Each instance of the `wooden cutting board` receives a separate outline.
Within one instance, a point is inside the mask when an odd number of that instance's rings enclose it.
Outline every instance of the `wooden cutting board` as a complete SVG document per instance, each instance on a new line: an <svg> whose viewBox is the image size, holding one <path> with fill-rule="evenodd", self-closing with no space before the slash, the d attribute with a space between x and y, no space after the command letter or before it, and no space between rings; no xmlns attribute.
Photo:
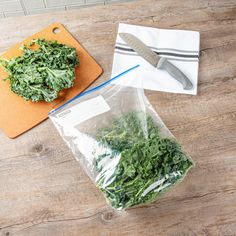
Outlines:
<svg viewBox="0 0 236 236"><path fill-rule="evenodd" d="M58 107L83 91L102 73L102 68L97 63L79 43L65 28L64 26L58 23L55 23L21 42L10 49L1 56L2 57L10 59L18 56L22 53L19 47L21 44L25 44L34 39L39 38L49 40L56 40L59 42L76 48L80 62L80 66L76 70L76 77L73 87L62 92L62 96L50 103L42 102L35 103L28 101L26 101L21 97L13 93L10 89L8 81L4 82L3 79L7 77L7 74L0 65L0 130L1 128L8 137L14 138L35 126L47 118L49 111Z"/></svg>

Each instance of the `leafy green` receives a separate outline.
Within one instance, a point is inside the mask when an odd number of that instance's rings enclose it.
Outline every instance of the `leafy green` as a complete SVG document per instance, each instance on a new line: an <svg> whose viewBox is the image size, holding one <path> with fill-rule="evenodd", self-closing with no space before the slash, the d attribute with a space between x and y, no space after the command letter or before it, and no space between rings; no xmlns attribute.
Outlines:
<svg viewBox="0 0 236 236"><path fill-rule="evenodd" d="M0 63L10 75L5 79L10 81L10 87L13 92L21 96L26 100L31 100L34 102L45 100L46 102L50 102L57 98L60 91L69 88L73 86L73 81L75 78L75 68L79 63L76 53L76 49L63 44L60 44L55 41L47 41L43 39L37 39L32 41L28 46L24 45L19 48L24 52L21 56L8 60L4 58L0 59ZM36 44L38 45L40 49L34 50L30 47Z"/></svg>
<svg viewBox="0 0 236 236"><path fill-rule="evenodd" d="M193 164L190 158L182 151L180 146L174 138L162 138L158 127L150 116L147 116L143 113L137 113L134 112L123 115L120 119L114 120L110 126L99 131L97 135L97 138L103 147L109 147L113 153L109 152L97 155L95 153L98 176L96 181L99 188L104 192L106 197L113 207L117 209L121 209L144 203L152 202L161 194L182 179Z"/></svg>

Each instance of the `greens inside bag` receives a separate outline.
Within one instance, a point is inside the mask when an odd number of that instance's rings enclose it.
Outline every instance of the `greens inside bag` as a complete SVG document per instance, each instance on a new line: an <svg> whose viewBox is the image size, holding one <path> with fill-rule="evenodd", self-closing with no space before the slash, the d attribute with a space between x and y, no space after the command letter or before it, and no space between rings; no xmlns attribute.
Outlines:
<svg viewBox="0 0 236 236"><path fill-rule="evenodd" d="M172 138L161 138L159 129L150 116L147 119L147 133L145 134L142 129L142 125L140 117L146 115L141 113L132 112L126 114L112 122L111 126L98 131L97 138L101 144L109 146L113 150L113 155L104 153L97 155L94 152L94 156L96 163L96 167L99 174L96 180L98 186L105 194L110 203L114 208L121 209L144 203L151 202L157 198L160 194L179 181L186 173L193 163L181 149L180 145ZM103 163L112 162L115 157L119 159L114 171L110 172Z"/></svg>
<svg viewBox="0 0 236 236"><path fill-rule="evenodd" d="M137 88L121 81L119 83L115 82L107 83L103 86L91 90L55 111L51 112L49 116L63 138L71 149L75 157L79 162L96 185L104 194L107 200L114 208L119 210L128 208L137 205L155 201L159 196L184 178L187 172L193 165L191 158L186 154L152 107L147 99L141 86ZM123 74L122 79L126 78Z"/></svg>

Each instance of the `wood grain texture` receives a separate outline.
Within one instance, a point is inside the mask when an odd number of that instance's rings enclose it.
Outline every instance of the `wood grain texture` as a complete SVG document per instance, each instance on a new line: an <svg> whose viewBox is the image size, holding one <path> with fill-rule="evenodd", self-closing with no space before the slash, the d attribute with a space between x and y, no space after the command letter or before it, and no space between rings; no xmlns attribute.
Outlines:
<svg viewBox="0 0 236 236"><path fill-rule="evenodd" d="M168 0L163 1L144 0L126 3L82 9L69 12L52 13L44 15L4 19L0 21L0 53L24 38L54 22L62 22L102 66L105 73L93 86L109 78L112 64L113 50L118 23L125 22L162 28L195 30L201 32L201 53L198 96L181 95L147 91L149 99L166 124L197 164L190 172L185 180L155 203L122 212L113 211L106 203L103 197L83 171L49 120L44 122L15 140L10 140L0 132L0 235L34 236L75 236L79 235L112 236L160 235L181 236L215 236L220 235L231 236L236 235L236 49L236 0L206 1L178 0L174 1Z"/></svg>

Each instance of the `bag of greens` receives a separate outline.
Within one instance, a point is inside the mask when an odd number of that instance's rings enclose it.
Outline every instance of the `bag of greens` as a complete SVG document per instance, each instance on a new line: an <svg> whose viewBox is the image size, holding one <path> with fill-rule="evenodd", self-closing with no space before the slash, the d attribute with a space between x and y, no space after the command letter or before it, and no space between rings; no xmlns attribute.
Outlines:
<svg viewBox="0 0 236 236"><path fill-rule="evenodd" d="M134 87L130 81L125 81L125 73L130 73L131 70L138 70L138 65L95 88L81 94L57 109L50 112L49 116L59 132L72 151L75 157L79 162L96 185L104 194L107 200L113 208L120 210L137 205L155 201L158 197L184 178L189 169L193 166L192 160L182 149L168 129L164 124L147 99L141 85Z"/></svg>

